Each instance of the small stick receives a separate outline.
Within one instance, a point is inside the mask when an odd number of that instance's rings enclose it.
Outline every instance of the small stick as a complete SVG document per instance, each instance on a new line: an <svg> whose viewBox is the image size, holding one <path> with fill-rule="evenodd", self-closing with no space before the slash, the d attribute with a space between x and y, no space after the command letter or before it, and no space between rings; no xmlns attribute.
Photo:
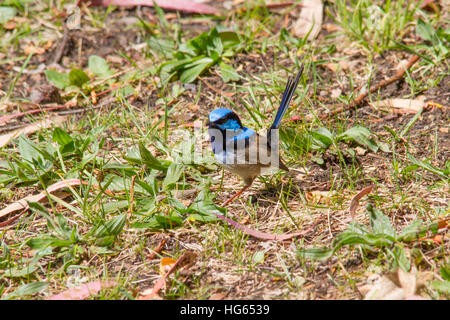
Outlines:
<svg viewBox="0 0 450 320"><path fill-rule="evenodd" d="M323 120L324 119L337 114L351 109L361 104L368 94L377 91L377 90L403 78L406 72L420 57L414 54L408 62L405 67L400 69L389 79L380 81L377 85L371 88L367 91L362 93L352 102L348 104L338 104L334 110L326 114L319 116L319 119Z"/></svg>
<svg viewBox="0 0 450 320"><path fill-rule="evenodd" d="M155 258L156 254L160 254L159 253L163 248L166 242L166 238L163 238L156 248L153 250L152 251L150 255L148 256L148 260L151 260Z"/></svg>
<svg viewBox="0 0 450 320"><path fill-rule="evenodd" d="M69 29L67 27L64 22L63 27L63 37L62 41L57 50L54 58L53 61L54 64L58 64L60 61L63 55L65 47L66 47L68 40Z"/></svg>

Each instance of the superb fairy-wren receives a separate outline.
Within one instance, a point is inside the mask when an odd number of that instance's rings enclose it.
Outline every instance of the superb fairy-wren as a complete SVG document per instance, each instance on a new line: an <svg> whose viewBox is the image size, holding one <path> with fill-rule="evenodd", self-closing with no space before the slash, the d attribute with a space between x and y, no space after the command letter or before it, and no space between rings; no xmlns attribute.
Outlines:
<svg viewBox="0 0 450 320"><path fill-rule="evenodd" d="M244 187L232 197L221 205L225 206L230 202L237 197L251 185L256 177L269 171L266 169L277 168L289 171L287 167L283 162L278 151L279 147L278 132L279 127L298 85L303 69L303 64L295 78L288 78L287 84L279 107L273 123L265 136L260 135L253 130L243 126L241 121L236 113L228 109L216 109L210 112L208 122L208 128L211 144L215 158L222 166L235 174L239 175L244 181Z"/></svg>

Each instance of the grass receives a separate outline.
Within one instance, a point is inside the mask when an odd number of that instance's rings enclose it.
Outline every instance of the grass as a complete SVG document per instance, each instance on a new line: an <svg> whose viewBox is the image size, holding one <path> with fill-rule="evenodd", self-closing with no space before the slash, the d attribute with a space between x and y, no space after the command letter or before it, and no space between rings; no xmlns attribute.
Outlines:
<svg viewBox="0 0 450 320"><path fill-rule="evenodd" d="M450 170L449 145L445 138L449 118L445 83L448 78L448 27L444 10L438 13L421 8L415 1L327 1L323 29L314 42L292 36L292 25L299 13L295 7L270 11L259 1L245 1L241 10L232 10L228 17L202 17L168 13L143 7L138 18L121 27L121 18L137 17L136 9L82 7L81 29L58 67L48 65L59 42L63 21L44 3L36 4L20 1L0 6L14 9L15 28L8 29L4 21L0 23L1 112L5 114L28 110L30 91L49 82L56 87L64 102L71 100L85 110L66 114L64 122L14 139L0 149L0 179L2 208L64 179L80 179L86 183L66 188L62 193L46 194L45 201L29 203L30 209L11 224L0 228L0 295L2 299L41 299L91 281L112 279L118 285L100 291L89 299L135 299L160 277L162 258L178 259L187 249L199 254L192 267L172 274L160 294L163 299L207 299L218 292L234 299L361 299L360 287L370 275L417 268L417 277L426 284L419 294L429 299L449 299L448 218L450 208L448 200ZM208 112L219 107L233 108L247 126L259 131L269 126L289 76L302 64L305 70L280 132L282 153L291 171L258 178L249 191L225 209L218 205L240 188L241 180L218 167L210 151L208 138L203 129L195 140L180 139L180 134L194 134L196 120L204 125ZM399 63L413 54L422 57L399 83L376 91L358 108L321 121L320 116L339 103L349 103L364 90L390 75ZM422 94L444 108L424 109L414 115L400 114L395 118L366 104L388 98L414 98ZM224 214L254 230L281 234L314 228L308 236L281 242L258 240L216 219L215 213ZM353 222L348 212L352 197L371 183L375 190L363 199ZM49 112L10 121L12 125L35 123L55 115ZM50 40L55 44L44 53L26 53L27 46L41 47ZM183 150L197 150L196 162L181 156ZM32 70L46 62L46 71L34 76ZM58 0L56 10L63 13L68 3ZM159 253L154 251L163 238L167 240ZM34 30L30 26L42 20L48 22ZM110 104L98 105L111 97Z"/></svg>

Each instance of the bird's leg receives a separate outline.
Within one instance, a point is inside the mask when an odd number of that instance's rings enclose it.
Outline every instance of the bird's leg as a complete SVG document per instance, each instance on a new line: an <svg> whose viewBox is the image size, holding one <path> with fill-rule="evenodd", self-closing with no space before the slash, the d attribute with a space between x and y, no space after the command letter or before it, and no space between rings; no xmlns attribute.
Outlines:
<svg viewBox="0 0 450 320"><path fill-rule="evenodd" d="M249 188L249 185L245 185L244 187L233 196L223 203L221 206L224 207L233 200L242 194L245 190Z"/></svg>

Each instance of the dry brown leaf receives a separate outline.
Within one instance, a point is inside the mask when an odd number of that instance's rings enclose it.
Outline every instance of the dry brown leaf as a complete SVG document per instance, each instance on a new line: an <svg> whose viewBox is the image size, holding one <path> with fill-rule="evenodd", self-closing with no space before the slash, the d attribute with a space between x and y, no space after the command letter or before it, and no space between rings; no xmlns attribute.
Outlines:
<svg viewBox="0 0 450 320"><path fill-rule="evenodd" d="M17 25L17 23L13 20L9 20L11 21L6 22L3 26L5 29L10 30L15 29Z"/></svg>
<svg viewBox="0 0 450 320"><path fill-rule="evenodd" d="M190 111L194 112L198 112L200 108L199 106L195 104L189 103L187 106Z"/></svg>
<svg viewBox="0 0 450 320"><path fill-rule="evenodd" d="M395 272L381 276L377 275L372 279L372 283L357 287L364 296L364 300L422 300L426 299L416 294L418 290L422 286L419 282L417 276L417 270L414 266L409 273L404 271L400 268ZM369 276L369 281L371 280Z"/></svg>
<svg viewBox="0 0 450 320"><path fill-rule="evenodd" d="M322 0L304 0L302 3L302 7L300 15L294 26L294 35L298 37L303 38L308 34L308 40L312 40L316 38L321 29L322 25L323 15L323 4Z"/></svg>
<svg viewBox="0 0 450 320"><path fill-rule="evenodd" d="M177 270L181 268L189 268L194 262L197 256L197 254L191 250L186 250L176 261L166 273L159 279L156 282L152 289L148 288L142 291L141 296L137 299L142 300L148 300L156 298L159 291L164 285L167 277L172 273Z"/></svg>
<svg viewBox="0 0 450 320"><path fill-rule="evenodd" d="M219 293L215 293L210 296L208 300L223 300L227 295L227 293L221 292Z"/></svg>
<svg viewBox="0 0 450 320"><path fill-rule="evenodd" d="M0 218L2 218L18 211L23 211L29 209L28 202L40 202L47 198L47 193L51 193L65 187L69 186L80 185L82 182L78 179L67 179L69 180L64 180L56 183L52 185L47 188L46 192L42 192L36 195L32 195L28 196L5 207L4 209L0 210Z"/></svg>
<svg viewBox="0 0 450 320"><path fill-rule="evenodd" d="M356 195L352 198L349 210L349 212L352 218L354 218L354 215L358 207L359 201L360 199L371 192L374 186L375 185L372 185L367 187L362 190Z"/></svg>
<svg viewBox="0 0 450 320"><path fill-rule="evenodd" d="M86 284L83 284L74 288L66 290L58 294L50 296L45 300L82 300L101 291L102 288L106 288L118 285L113 281L94 281Z"/></svg>
<svg viewBox="0 0 450 320"><path fill-rule="evenodd" d="M63 116L53 116L52 118L48 118L30 124L25 127L16 130L6 134L0 136L0 148L10 143L11 140L21 135L21 134L28 135L37 131L43 128L47 128L53 125L61 124L67 118Z"/></svg>
<svg viewBox="0 0 450 320"><path fill-rule="evenodd" d="M424 97L420 98L422 99L388 99L375 102L371 103L369 103L371 107L378 108L383 108L383 107L399 109L412 113L417 113L421 108L426 106L426 103L424 101Z"/></svg>

